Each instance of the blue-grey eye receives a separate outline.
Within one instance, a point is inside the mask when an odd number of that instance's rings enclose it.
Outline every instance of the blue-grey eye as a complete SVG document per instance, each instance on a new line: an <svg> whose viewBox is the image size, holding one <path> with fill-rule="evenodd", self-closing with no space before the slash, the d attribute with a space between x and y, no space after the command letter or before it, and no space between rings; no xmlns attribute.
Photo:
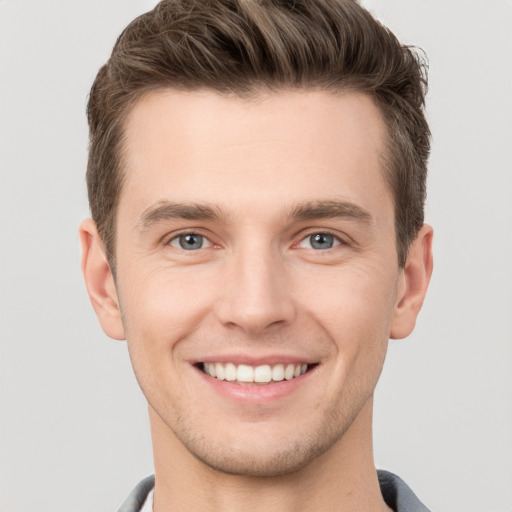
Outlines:
<svg viewBox="0 0 512 512"><path fill-rule="evenodd" d="M186 233L188 234L183 234L176 237L171 240L170 243L171 246L178 247L185 250L197 250L203 248L205 242L205 238L201 235L190 233Z"/></svg>
<svg viewBox="0 0 512 512"><path fill-rule="evenodd" d="M326 233L318 232L305 237L300 243L299 246L302 248L319 250L323 250L330 249L341 244L341 242L336 236Z"/></svg>
<svg viewBox="0 0 512 512"><path fill-rule="evenodd" d="M317 233L309 236L309 240L310 238L310 243L312 248L321 250L333 248L335 240L333 236L329 234L325 233Z"/></svg>

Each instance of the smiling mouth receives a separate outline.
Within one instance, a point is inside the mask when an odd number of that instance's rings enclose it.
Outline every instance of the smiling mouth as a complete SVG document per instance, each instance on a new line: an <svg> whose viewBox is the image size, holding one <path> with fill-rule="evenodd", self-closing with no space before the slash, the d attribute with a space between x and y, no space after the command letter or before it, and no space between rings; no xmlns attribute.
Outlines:
<svg viewBox="0 0 512 512"><path fill-rule="evenodd" d="M236 365L233 363L218 363L200 363L196 366L207 375L216 379L241 384L269 384L286 380L291 380L299 377L303 375L315 366L315 364L281 364L252 366L242 364Z"/></svg>

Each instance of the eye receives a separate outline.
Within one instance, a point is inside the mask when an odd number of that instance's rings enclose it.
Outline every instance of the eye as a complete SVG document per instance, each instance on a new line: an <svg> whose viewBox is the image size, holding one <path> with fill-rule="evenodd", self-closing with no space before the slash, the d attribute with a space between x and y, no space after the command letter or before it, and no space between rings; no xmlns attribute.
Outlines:
<svg viewBox="0 0 512 512"><path fill-rule="evenodd" d="M341 244L341 242L338 238L331 234L327 233L323 233L314 233L310 235L305 238L299 243L299 247L303 248L319 250L323 250L330 249Z"/></svg>
<svg viewBox="0 0 512 512"><path fill-rule="evenodd" d="M180 248L188 251L192 251L204 248L204 247L208 247L212 244L207 238L201 235L193 233L183 233L173 238L169 241L169 245L173 247Z"/></svg>

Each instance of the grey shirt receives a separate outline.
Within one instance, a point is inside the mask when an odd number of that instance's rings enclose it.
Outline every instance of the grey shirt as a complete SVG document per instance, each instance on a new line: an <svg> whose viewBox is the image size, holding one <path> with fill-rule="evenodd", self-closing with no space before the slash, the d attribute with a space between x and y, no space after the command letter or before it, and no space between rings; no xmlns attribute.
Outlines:
<svg viewBox="0 0 512 512"><path fill-rule="evenodd" d="M382 494L386 504L396 512L430 512L428 508L422 504L413 492L401 478L387 471L378 470L378 478ZM118 512L140 512L147 498L154 486L154 475L145 478L138 484L118 510Z"/></svg>

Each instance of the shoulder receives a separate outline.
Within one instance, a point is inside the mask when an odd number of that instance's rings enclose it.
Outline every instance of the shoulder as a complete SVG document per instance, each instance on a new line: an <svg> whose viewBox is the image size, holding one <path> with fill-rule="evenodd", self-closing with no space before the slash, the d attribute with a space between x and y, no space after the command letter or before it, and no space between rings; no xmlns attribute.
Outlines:
<svg viewBox="0 0 512 512"><path fill-rule="evenodd" d="M421 502L405 482L398 476L388 471L379 470L378 473L379 482L382 494L387 505L392 508L395 512L430 512L428 508ZM154 487L154 475L151 475L139 482L118 510L118 512L140 512L144 505L148 496Z"/></svg>
<svg viewBox="0 0 512 512"><path fill-rule="evenodd" d="M118 510L118 512L140 512L148 496L154 487L155 479L154 474L145 478L140 482L136 486Z"/></svg>
<svg viewBox="0 0 512 512"><path fill-rule="evenodd" d="M421 502L405 482L398 476L390 472L382 470L378 470L378 475L381 491L386 504L396 512L430 512L428 508Z"/></svg>

